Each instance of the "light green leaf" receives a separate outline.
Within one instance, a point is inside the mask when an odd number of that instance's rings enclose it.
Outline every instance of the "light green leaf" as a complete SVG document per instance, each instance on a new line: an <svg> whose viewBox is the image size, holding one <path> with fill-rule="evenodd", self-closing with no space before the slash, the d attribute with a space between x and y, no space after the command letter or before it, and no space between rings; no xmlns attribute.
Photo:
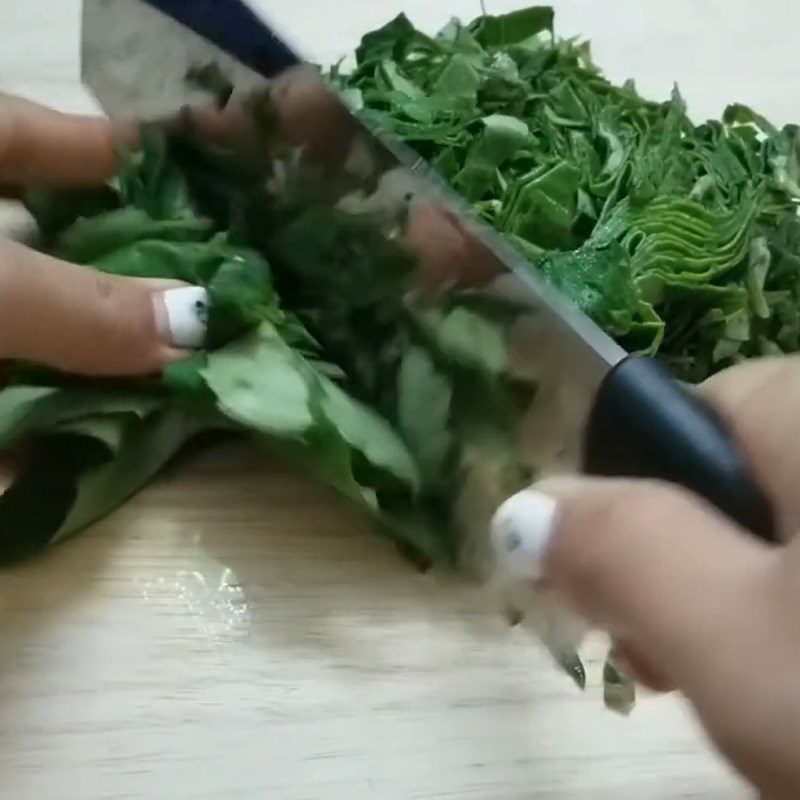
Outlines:
<svg viewBox="0 0 800 800"><path fill-rule="evenodd" d="M320 377L320 384L323 392L320 402L321 408L328 421L351 447L361 452L370 463L388 472L409 486L415 494L419 491L421 482L419 470L406 445L386 420L367 406L353 399L327 379Z"/></svg>
<svg viewBox="0 0 800 800"><path fill-rule="evenodd" d="M209 355L207 363L199 372L214 395L221 412L239 424L258 432L290 437L300 437L315 424L310 408L309 367L280 337L274 326L264 322L259 329Z"/></svg>
<svg viewBox="0 0 800 800"><path fill-rule="evenodd" d="M764 286L771 262L771 256L767 241L761 236L750 243L749 261L746 279L746 284L750 299L750 304L754 314L761 319L768 319L770 315L770 309L764 293Z"/></svg>
<svg viewBox="0 0 800 800"><path fill-rule="evenodd" d="M49 428L58 423L65 423L90 416L105 415L131 415L141 419L159 407L162 401L153 394L124 391L109 391L86 389L62 389L48 387L18 385L8 387L0 392L0 448L5 447L32 431Z"/></svg>
<svg viewBox="0 0 800 800"><path fill-rule="evenodd" d="M506 47L521 44L543 32L553 32L554 10L550 7L536 6L523 9L499 16L487 16L479 18L470 26L477 40L485 47Z"/></svg>
<svg viewBox="0 0 800 800"><path fill-rule="evenodd" d="M78 482L77 495L68 515L54 536L56 541L83 528L111 511L139 490L172 458L182 445L202 429L203 422L177 407L169 407L154 413L142 421L119 430L115 435L117 439L116 454L113 460L85 473Z"/></svg>
<svg viewBox="0 0 800 800"><path fill-rule="evenodd" d="M163 240L177 242L204 241L212 231L212 224L209 220L198 218L155 220L145 212L135 207L127 207L106 212L93 217L78 220L60 234L56 242L55 251L61 258L78 263L86 264L107 255L113 251L143 240Z"/></svg>
<svg viewBox="0 0 800 800"><path fill-rule="evenodd" d="M468 199L477 200L484 196L496 182L496 169L515 154L526 140L529 134L529 129L523 121L506 115L495 114L483 118L484 132L470 150L464 167L453 179L454 185L461 190Z"/></svg>
<svg viewBox="0 0 800 800"><path fill-rule="evenodd" d="M442 480L445 473L445 460L453 444L453 436L448 427L452 394L452 387L447 379L437 371L429 355L422 347L412 346L405 353L400 369L398 381L398 401L400 429L415 455L426 484L434 484Z"/></svg>
<svg viewBox="0 0 800 800"><path fill-rule="evenodd" d="M422 322L444 356L466 367L473 368L491 376L499 376L505 371L508 358L506 334L502 326L465 307L457 307L444 314L434 311L425 312L421 317Z"/></svg>

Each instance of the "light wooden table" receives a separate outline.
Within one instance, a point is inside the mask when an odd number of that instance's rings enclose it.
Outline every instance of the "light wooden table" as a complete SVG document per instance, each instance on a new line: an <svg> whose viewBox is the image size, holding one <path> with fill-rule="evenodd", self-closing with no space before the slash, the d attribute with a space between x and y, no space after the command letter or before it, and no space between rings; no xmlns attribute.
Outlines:
<svg viewBox="0 0 800 800"><path fill-rule="evenodd" d="M373 537L327 493L263 454L233 443L189 452L154 485L106 522L33 563L0 574L0 793L2 800L111 800L157 798L313 800L327 798L522 800L645 800L649 798L736 798L749 796L707 749L688 713L675 698L645 698L628 721L603 711L594 663L591 687L582 696L533 643L507 628L482 596L449 580L417 574L396 557L390 545ZM561 2L562 31L592 34L600 60L618 80L636 74L643 89L663 95L678 78L698 115L718 112L730 95L754 103L781 122L796 115L796 43L800 6L792 2L601 2ZM87 98L76 86L77 3L66 0L0 0L0 85L66 108L86 108ZM311 54L327 61L348 50L360 31L383 21L399 7L392 3L266 0L262 3ZM412 17L433 28L452 11L472 17L478 3L428 8L429 0L405 3ZM489 0L490 11L499 11L514 4Z"/></svg>

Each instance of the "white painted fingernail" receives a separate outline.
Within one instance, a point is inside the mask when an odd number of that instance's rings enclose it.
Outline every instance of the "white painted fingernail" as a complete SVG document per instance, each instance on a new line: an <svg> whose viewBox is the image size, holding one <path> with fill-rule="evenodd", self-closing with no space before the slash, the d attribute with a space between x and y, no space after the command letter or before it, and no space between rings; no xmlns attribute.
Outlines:
<svg viewBox="0 0 800 800"><path fill-rule="evenodd" d="M176 348L197 349L203 346L205 340L208 321L209 303L208 292L204 287L188 286L171 289L153 295L156 323L159 336L164 342Z"/></svg>
<svg viewBox="0 0 800 800"><path fill-rule="evenodd" d="M524 581L537 580L542 577L542 561L553 535L555 524L557 505L556 500L549 496L529 489L512 496L497 509L491 524L491 536L496 559L495 574L500 581Z"/></svg>

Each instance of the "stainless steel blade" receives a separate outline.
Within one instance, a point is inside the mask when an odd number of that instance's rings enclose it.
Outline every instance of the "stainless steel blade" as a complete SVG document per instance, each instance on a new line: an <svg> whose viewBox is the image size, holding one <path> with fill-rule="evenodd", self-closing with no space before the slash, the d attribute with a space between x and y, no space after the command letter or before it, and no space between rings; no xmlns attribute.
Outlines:
<svg viewBox="0 0 800 800"><path fill-rule="evenodd" d="M537 386L533 400L520 409L516 428L521 457L535 475L579 467L584 424L602 379L627 354L575 306L543 282L527 260L472 214L412 152L400 144L377 137L308 70L292 69L269 82L230 55L140 0L84 0L83 77L108 113L161 118L189 105L198 109L165 123L202 149L226 154L227 173L210 174L206 185L213 194L214 184L236 184L232 190L263 195L270 202L313 184L317 202L322 197L342 211L371 214L389 237L402 238L418 256L418 276L408 301L412 312L431 320L431 309L444 308L455 294L504 300L519 310L508 334L509 362L506 368L508 381ZM481 530L509 489L478 463L464 473L459 513L465 525ZM204 71L229 84L235 93L223 110L214 108L215 88L199 88L192 76Z"/></svg>
<svg viewBox="0 0 800 800"><path fill-rule="evenodd" d="M183 106L207 104L215 100L211 91L186 78L213 65L242 93L263 86L264 78L235 58L141 0L84 0L83 8L81 44L81 75L83 83L91 89L105 111L111 116L124 115L147 119L171 114Z"/></svg>

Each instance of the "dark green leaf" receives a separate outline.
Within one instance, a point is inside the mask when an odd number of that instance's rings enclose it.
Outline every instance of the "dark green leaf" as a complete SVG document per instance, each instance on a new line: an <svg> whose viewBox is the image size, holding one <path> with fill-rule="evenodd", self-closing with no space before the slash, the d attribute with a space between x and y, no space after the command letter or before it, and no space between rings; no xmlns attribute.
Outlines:
<svg viewBox="0 0 800 800"><path fill-rule="evenodd" d="M55 251L58 256L67 260L83 264L90 263L118 249L143 240L163 240L171 242L192 242L205 241L212 229L211 221L199 218L156 220L149 216L147 212L135 207L127 207L106 212L90 218L79 219L60 234L56 242Z"/></svg>
<svg viewBox="0 0 800 800"><path fill-rule="evenodd" d="M541 6L523 9L500 16L486 16L478 19L471 27L476 40L485 47L496 47L500 48L523 43L541 33L553 31L554 13L553 8Z"/></svg>

